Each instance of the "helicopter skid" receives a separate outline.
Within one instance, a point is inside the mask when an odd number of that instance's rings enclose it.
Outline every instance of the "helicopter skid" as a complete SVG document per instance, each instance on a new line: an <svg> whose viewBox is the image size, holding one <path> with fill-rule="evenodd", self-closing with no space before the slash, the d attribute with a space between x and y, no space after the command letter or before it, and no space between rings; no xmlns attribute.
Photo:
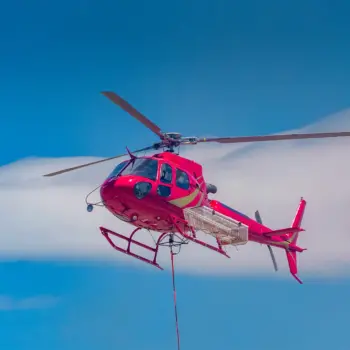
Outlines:
<svg viewBox="0 0 350 350"><path fill-rule="evenodd" d="M157 258L159 246L159 242L163 239L166 234L167 233L163 233L159 238L156 244L156 247L154 248L141 242L134 240L133 237L137 231L138 231L142 228L136 228L129 237L115 232L110 230L103 227L100 227L101 234L104 236L109 243L114 249L127 255L131 256L144 262L154 266L162 270L164 269L157 263ZM154 257L153 260L144 257L134 253L131 250L131 244L137 245L154 253ZM119 246L114 243L111 238L110 235L117 237L124 240L128 242L127 248L126 249Z"/></svg>
<svg viewBox="0 0 350 350"><path fill-rule="evenodd" d="M140 227L136 228L129 237L115 232L101 226L100 229L101 233L112 247L116 250L130 256L156 267L160 269L160 270L164 270L157 262L158 251L160 246L174 246L178 244L165 244L162 242L166 236L171 235L170 233L162 233L159 237L155 244L155 248L141 242L137 241L133 238L136 233L141 229ZM188 222L176 217L172 216L171 219L178 233L186 240L191 241L212 250L229 258L231 257L222 249L220 241L216 238L217 246L214 246L203 241L197 238L195 230L188 226ZM143 256L136 254L131 251L131 245L133 244L143 248L154 253L153 259L149 259ZM127 242L127 248L123 248L115 243L110 236L114 236ZM188 233L179 226L189 227ZM180 245L186 243L182 242Z"/></svg>

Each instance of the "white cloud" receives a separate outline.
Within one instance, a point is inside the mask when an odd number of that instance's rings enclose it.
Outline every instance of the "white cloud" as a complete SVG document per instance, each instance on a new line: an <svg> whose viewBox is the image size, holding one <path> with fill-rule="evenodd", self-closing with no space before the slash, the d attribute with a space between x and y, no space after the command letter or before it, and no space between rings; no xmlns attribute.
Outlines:
<svg viewBox="0 0 350 350"><path fill-rule="evenodd" d="M301 277L308 273L332 276L348 272L350 260L350 234L348 222L350 210L350 138L339 139L290 141L263 143L251 145L199 145L182 149L182 154L203 163L206 180L219 186L215 198L250 215L258 208L265 224L273 228L282 228L290 225L301 196L308 201L303 223L306 232L302 233L298 244L309 249L299 256L299 273ZM136 266L142 266L141 262L114 251L100 234L98 227L102 225L110 229L127 233L131 228L126 224L119 221L101 207L90 213L86 212L85 195L99 185L114 167L114 163L110 162L52 178L42 178L42 174L95 159L88 157L58 159L26 159L0 168L0 218L1 222L0 253L3 259L24 258L39 259L43 258L92 259L121 259ZM193 244L184 247L177 259L178 269L192 273L233 274L266 274L272 277L289 277L284 252L275 248L276 255L281 271L274 274L267 248L253 243L240 247L238 253L234 247L229 249L231 260ZM350 109L332 116L317 124L305 128L299 132L350 130ZM160 262L168 268L168 253L165 247L160 255ZM138 235L143 241L149 233L143 232Z"/></svg>
<svg viewBox="0 0 350 350"><path fill-rule="evenodd" d="M51 296L43 295L32 297L25 298L21 299L16 299L10 296L0 295L0 311L22 310L39 309L52 307L56 305L58 301L58 298Z"/></svg>

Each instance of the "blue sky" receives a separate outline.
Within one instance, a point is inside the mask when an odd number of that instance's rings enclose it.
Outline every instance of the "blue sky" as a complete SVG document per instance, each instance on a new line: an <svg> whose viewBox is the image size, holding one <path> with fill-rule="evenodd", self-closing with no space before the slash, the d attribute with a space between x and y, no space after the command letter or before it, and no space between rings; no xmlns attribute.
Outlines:
<svg viewBox="0 0 350 350"><path fill-rule="evenodd" d="M275 1L178 1L172 4L156 0L151 3L120 1L62 1L56 4L42 1L15 1L4 3L0 12L0 98L1 128L0 147L6 151L0 153L0 166L27 157L110 156L124 151L124 147L138 148L156 140L152 134L99 94L101 90L115 90L167 131L179 131L187 135L215 135L219 136L273 133L301 127L327 115L349 107L350 62L348 13L350 6L344 2L310 1L281 2ZM0 348L5 349L113 349L176 349L170 274L166 272L131 268L126 265L115 268L101 264L48 261L12 261L0 263L2 284L0 294L20 299L41 295L53 295L59 299L49 307L0 311ZM350 305L347 299L350 281L308 280L302 288L292 280L279 280L200 277L178 275L177 280L182 348L214 349L232 344L241 349L330 349L349 349L350 343L346 336Z"/></svg>

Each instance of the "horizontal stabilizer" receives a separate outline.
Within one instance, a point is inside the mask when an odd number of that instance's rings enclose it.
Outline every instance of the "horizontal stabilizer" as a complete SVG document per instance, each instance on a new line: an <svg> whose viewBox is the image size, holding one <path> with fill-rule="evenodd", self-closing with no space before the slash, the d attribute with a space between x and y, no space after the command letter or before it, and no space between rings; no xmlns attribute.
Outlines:
<svg viewBox="0 0 350 350"><path fill-rule="evenodd" d="M277 236L281 236L287 234L295 233L299 232L304 231L304 229L295 227L291 227L287 228L278 230L276 230L263 234L267 237Z"/></svg>

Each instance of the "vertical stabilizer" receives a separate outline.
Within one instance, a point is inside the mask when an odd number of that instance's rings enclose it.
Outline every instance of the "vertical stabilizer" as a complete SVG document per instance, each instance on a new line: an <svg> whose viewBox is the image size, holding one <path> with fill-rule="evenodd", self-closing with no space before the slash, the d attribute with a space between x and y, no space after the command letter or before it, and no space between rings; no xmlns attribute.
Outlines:
<svg viewBox="0 0 350 350"><path fill-rule="evenodd" d="M288 248L286 248L286 254L289 266L290 272L295 279L301 284L303 283L297 275L298 273L297 256L297 252L301 252L305 250L297 246L297 239L298 241L300 231L296 231L289 234L287 241L289 244ZM301 225L306 205L306 202L302 197L295 216L293 221L291 227L302 230Z"/></svg>

